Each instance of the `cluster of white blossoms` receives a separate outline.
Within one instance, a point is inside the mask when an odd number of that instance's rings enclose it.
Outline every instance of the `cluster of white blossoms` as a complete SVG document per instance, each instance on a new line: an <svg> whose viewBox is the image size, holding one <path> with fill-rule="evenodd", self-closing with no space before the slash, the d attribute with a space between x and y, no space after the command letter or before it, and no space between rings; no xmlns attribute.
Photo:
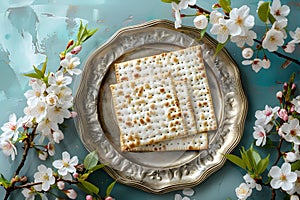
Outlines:
<svg viewBox="0 0 300 200"><path fill-rule="evenodd" d="M298 26L295 31L289 31L289 35L293 39L286 43L284 40L288 38L287 29L288 21L287 17L290 12L290 8L286 5L281 5L280 0L273 0L272 4L268 2L263 1L259 1L257 11L258 15L263 15L267 18L264 22L267 27L261 41L257 39L257 34L251 29L255 26L254 16L250 15L250 8L246 5L244 5L239 8L229 8L228 13L223 14L224 10L219 4L213 5L213 11L209 14L205 13L197 13L193 21L196 28L206 31L209 23L211 24L210 33L216 35L216 39L220 44L224 44L230 41L234 43L239 47L242 48L242 55L246 60L242 61L242 65L251 65L253 70L257 73L261 68L267 69L270 67L271 63L265 52L260 50L264 49L270 52L277 51L280 46L287 53L292 53L295 49L296 45L300 43L300 29ZM178 4L172 1L172 8L174 12L175 20L175 28L180 28L182 23L182 19L185 15L180 12L190 6L196 8L196 0L182 0ZM254 51L261 51L263 55L260 58L257 53L254 58ZM267 3L269 8L259 12L260 6L265 7ZM255 39L260 45L253 47Z"/></svg>
<svg viewBox="0 0 300 200"><path fill-rule="evenodd" d="M34 200L36 195L38 195L44 200L48 200L47 196L42 191L46 192L51 189L51 186L56 185L58 189L65 193L69 199L77 199L77 194L75 190L71 188L65 189L65 181L72 181L74 176L76 179L76 170L75 166L78 164L78 160L77 156L70 158L70 154L67 152L62 152L62 159L53 161L53 167L57 169L58 177L55 173L52 168L48 168L42 164L37 167L38 171L34 175L34 183L37 184L30 188L24 188L22 193L26 200Z"/></svg>
<svg viewBox="0 0 300 200"><path fill-rule="evenodd" d="M300 112L300 95L289 100L287 108L278 106L272 107L266 105L264 110L258 110L255 114L256 119L254 129L253 136L256 141L256 146L265 146L267 142L267 138L274 126L275 126L279 137L292 146L291 150L287 152L282 152L284 161L281 167L277 166L272 166L268 174L270 180L270 186L274 189L280 189L286 192L294 200L299 200L300 190L300 171L296 170L292 172L291 164L300 160L300 128L299 119L294 116L299 116ZM246 182L241 184L236 190L236 194L239 199L246 199L252 194L252 189L256 187L259 192L262 188L247 174L244 178ZM284 96L283 91L279 91L276 95L282 105ZM295 92L296 88L296 84L292 84L291 89L291 93ZM284 85L284 92L288 91L286 82ZM281 123L277 120L280 119Z"/></svg>
<svg viewBox="0 0 300 200"><path fill-rule="evenodd" d="M72 83L72 78L65 73L72 75L75 74L80 74L81 70L76 68L80 63L79 57L73 57L73 54L67 53L64 59L60 63L61 69L54 73L52 72L47 75L43 74L36 78L32 78L28 85L32 88L24 93L27 100L27 106L24 110L25 116L18 119L14 113L9 116L9 121L3 125L1 129L3 132L0 136L0 148L5 155L10 156L13 161L17 152L15 145L16 142L20 142L24 137L24 135L29 134L29 129L36 128L35 134L39 132L39 143L42 144L46 137L48 143L46 151L39 151L39 157L45 160L48 154L52 156L54 155L54 144L59 142L64 139L64 135L58 126L66 119L74 116L77 113L70 111L73 105L72 89L67 86Z"/></svg>

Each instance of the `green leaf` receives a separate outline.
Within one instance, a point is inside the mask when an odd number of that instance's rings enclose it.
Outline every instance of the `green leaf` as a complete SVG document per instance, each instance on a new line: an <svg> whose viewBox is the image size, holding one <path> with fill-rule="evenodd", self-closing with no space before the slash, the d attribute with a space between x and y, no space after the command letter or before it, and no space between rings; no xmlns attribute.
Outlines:
<svg viewBox="0 0 300 200"><path fill-rule="evenodd" d="M32 78L40 79L40 77L35 73L27 73L22 75Z"/></svg>
<svg viewBox="0 0 300 200"><path fill-rule="evenodd" d="M247 155L251 164L252 167L255 172L257 171L257 165L261 159L260 155L254 150L252 146L251 147L251 148L247 150Z"/></svg>
<svg viewBox="0 0 300 200"><path fill-rule="evenodd" d="M83 26L82 21L80 21L80 25L77 35L77 40L79 41L81 37L83 30Z"/></svg>
<svg viewBox="0 0 300 200"><path fill-rule="evenodd" d="M214 56L216 56L225 46L230 39L230 35L224 43L218 43L217 47L216 48Z"/></svg>
<svg viewBox="0 0 300 200"><path fill-rule="evenodd" d="M102 168L106 166L105 164L99 164L93 167L88 171L93 172Z"/></svg>
<svg viewBox="0 0 300 200"><path fill-rule="evenodd" d="M224 156L230 161L242 168L246 170L246 166L243 160L239 157L235 155L231 154L225 154Z"/></svg>
<svg viewBox="0 0 300 200"><path fill-rule="evenodd" d="M44 63L43 64L41 71L44 75L46 70L48 59L48 57L46 57L46 59Z"/></svg>
<svg viewBox="0 0 300 200"><path fill-rule="evenodd" d="M89 193L91 194L95 193L93 194L98 194L99 192L99 188L93 184L89 182L84 180L80 180L81 186L79 186L81 190L82 189L84 191Z"/></svg>
<svg viewBox="0 0 300 200"><path fill-rule="evenodd" d="M291 164L291 170L294 171L299 170L300 168L300 160L297 160L297 161Z"/></svg>
<svg viewBox="0 0 300 200"><path fill-rule="evenodd" d="M231 1L229 0L219 0L219 4L223 9L225 11L228 13L232 10L231 5Z"/></svg>
<svg viewBox="0 0 300 200"><path fill-rule="evenodd" d="M269 21L273 24L276 20L274 16L271 14L269 14L268 17Z"/></svg>
<svg viewBox="0 0 300 200"><path fill-rule="evenodd" d="M251 171L252 171L253 168L251 164L248 156L246 151L245 150L243 146L241 151L240 151L242 159L243 160L245 164L247 169Z"/></svg>
<svg viewBox="0 0 300 200"><path fill-rule="evenodd" d="M98 156L96 152L97 151L92 151L94 152L91 152L85 157L84 162L84 167L89 170L96 166L98 162Z"/></svg>
<svg viewBox="0 0 300 200"><path fill-rule="evenodd" d="M38 67L33 66L34 70L40 79L44 77L44 73L42 73L42 71L37 68Z"/></svg>
<svg viewBox="0 0 300 200"><path fill-rule="evenodd" d="M269 18L270 12L270 2L265 2L261 4L258 9L258 15L261 21L262 21L266 23Z"/></svg>
<svg viewBox="0 0 300 200"><path fill-rule="evenodd" d="M257 166L257 174L260 174L264 172L268 166L269 164L269 156L271 155L269 155L265 158L260 160Z"/></svg>
<svg viewBox="0 0 300 200"><path fill-rule="evenodd" d="M207 28L203 29L200 31L200 40L202 40L206 32Z"/></svg>
<svg viewBox="0 0 300 200"><path fill-rule="evenodd" d="M5 188L7 188L11 186L11 182L6 179L3 175L3 174L0 173L0 185L1 185Z"/></svg>
<svg viewBox="0 0 300 200"><path fill-rule="evenodd" d="M160 0L165 3L170 3L174 2L178 4L180 1L178 0Z"/></svg>
<svg viewBox="0 0 300 200"><path fill-rule="evenodd" d="M116 180L113 182L107 187L106 192L106 196L110 196L111 192L113 188L116 183Z"/></svg>

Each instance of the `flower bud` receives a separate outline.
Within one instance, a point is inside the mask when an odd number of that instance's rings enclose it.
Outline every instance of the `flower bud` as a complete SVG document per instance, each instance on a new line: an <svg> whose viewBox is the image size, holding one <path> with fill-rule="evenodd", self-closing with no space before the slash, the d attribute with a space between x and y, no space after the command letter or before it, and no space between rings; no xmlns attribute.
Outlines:
<svg viewBox="0 0 300 200"><path fill-rule="evenodd" d="M82 47L81 45L75 47L74 48L71 52L71 54L77 54L81 51Z"/></svg>
<svg viewBox="0 0 300 200"><path fill-rule="evenodd" d="M221 8L220 4L213 4L212 6L212 10L213 9Z"/></svg>
<svg viewBox="0 0 300 200"><path fill-rule="evenodd" d="M66 48L67 50L70 46L74 44L74 40L69 40L68 44L67 44Z"/></svg>
<svg viewBox="0 0 300 200"><path fill-rule="evenodd" d="M253 52L252 48L246 48L242 50L242 54L243 58L248 59L249 59L253 56Z"/></svg>
<svg viewBox="0 0 300 200"><path fill-rule="evenodd" d="M291 95L295 95L294 94L296 90L296 85L297 84L293 83L291 89Z"/></svg>
<svg viewBox="0 0 300 200"><path fill-rule="evenodd" d="M87 195L86 198L86 200L92 200L94 198L90 195Z"/></svg>
<svg viewBox="0 0 300 200"><path fill-rule="evenodd" d="M62 181L58 181L57 183L57 187L61 190L63 190L65 187L65 183Z"/></svg>
<svg viewBox="0 0 300 200"><path fill-rule="evenodd" d="M73 111L71 111L71 118L76 118L77 116L77 112Z"/></svg>
<svg viewBox="0 0 300 200"><path fill-rule="evenodd" d="M65 190L64 193L71 199L76 199L77 198L77 194L75 190L73 189L67 189L69 190Z"/></svg>
<svg viewBox="0 0 300 200"><path fill-rule="evenodd" d="M42 150L38 151L38 156L40 160L46 160L48 156L48 153L44 151L40 151Z"/></svg>
<svg viewBox="0 0 300 200"><path fill-rule="evenodd" d="M24 183L28 181L28 178L26 176L22 176L20 179L20 181Z"/></svg>
<svg viewBox="0 0 300 200"><path fill-rule="evenodd" d="M288 114L286 110L285 109L281 109L278 111L278 115L282 120L287 121L288 119Z"/></svg>
<svg viewBox="0 0 300 200"><path fill-rule="evenodd" d="M107 200L115 200L110 196L108 196L104 199Z"/></svg>
<svg viewBox="0 0 300 200"><path fill-rule="evenodd" d="M74 178L78 178L79 174L78 173L74 173L73 176Z"/></svg>
<svg viewBox="0 0 300 200"><path fill-rule="evenodd" d="M287 91L288 85L286 82L283 84L283 87L284 91Z"/></svg>

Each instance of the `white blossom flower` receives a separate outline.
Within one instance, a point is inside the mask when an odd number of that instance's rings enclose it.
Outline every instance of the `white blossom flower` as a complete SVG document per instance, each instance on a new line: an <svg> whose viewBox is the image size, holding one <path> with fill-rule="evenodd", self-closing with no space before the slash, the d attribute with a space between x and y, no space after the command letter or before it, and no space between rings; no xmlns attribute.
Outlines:
<svg viewBox="0 0 300 200"><path fill-rule="evenodd" d="M232 36L241 35L245 35L246 31L253 27L254 25L254 16L250 15L249 16L250 8L246 5L241 6L243 7L238 8L234 8L230 11L229 15L230 19L228 25L228 27Z"/></svg>
<svg viewBox="0 0 300 200"><path fill-rule="evenodd" d="M280 118L285 121L289 120L288 119L288 113L286 109L280 109L278 112L278 114L279 118Z"/></svg>
<svg viewBox="0 0 300 200"><path fill-rule="evenodd" d="M52 121L60 124L63 123L65 117L66 118L70 118L71 116L71 115L70 111L66 108L59 106L56 106L52 107L48 107L47 112L48 116L51 122Z"/></svg>
<svg viewBox="0 0 300 200"><path fill-rule="evenodd" d="M284 40L286 38L287 38L286 30L285 29L287 25L287 20L285 19L281 19L283 20L278 20L273 23L272 28L273 29L278 30L276 31L281 31L283 35Z"/></svg>
<svg viewBox="0 0 300 200"><path fill-rule="evenodd" d="M255 112L255 116L259 121L259 119L263 120L263 124L265 124L265 125L269 123L273 120L277 118L277 112L278 112L280 108L277 106L273 108L267 105L266 105L264 110L260 111L262 110L258 110Z"/></svg>
<svg viewBox="0 0 300 200"><path fill-rule="evenodd" d="M289 142L292 142L298 145L300 145L300 131L299 120L297 119L293 119L291 120L290 120L286 123L285 123L280 127L281 131L283 134L284 139Z"/></svg>
<svg viewBox="0 0 300 200"><path fill-rule="evenodd" d="M254 129L253 136L256 140L256 146L264 146L266 144L266 140L267 134L263 127L259 125L257 126L255 126Z"/></svg>
<svg viewBox="0 0 300 200"><path fill-rule="evenodd" d="M63 86L64 87L57 88L52 91L58 98L58 104L60 104L60 106L65 108L67 109L73 106L73 100L72 91L69 87Z"/></svg>
<svg viewBox="0 0 300 200"><path fill-rule="evenodd" d="M252 70L253 70L257 73L261 68L268 69L270 66L270 60L266 59L260 60L262 59L256 58L252 60L246 60L242 61L242 64L245 65L252 65Z"/></svg>
<svg viewBox="0 0 300 200"><path fill-rule="evenodd" d="M282 5L281 7L281 3L280 0L273 0L273 2L270 8L270 13L277 19L275 20L285 19L286 19L286 18L290 11L290 8L286 5Z"/></svg>
<svg viewBox="0 0 300 200"><path fill-rule="evenodd" d="M55 143L60 143L60 141L64 139L64 135L62 131L60 130L55 130L53 133L53 139Z"/></svg>
<svg viewBox="0 0 300 200"><path fill-rule="evenodd" d="M53 166L58 169L58 173L63 176L66 175L67 175L68 171L70 173L74 173L76 172L76 168L74 167L78 164L78 160L77 156L70 158L70 154L66 151L62 153L62 159L60 160L56 160L53 162Z"/></svg>
<svg viewBox="0 0 300 200"><path fill-rule="evenodd" d="M50 141L47 145L48 154L51 156L54 156L55 154L55 147L53 143L51 142Z"/></svg>
<svg viewBox="0 0 300 200"><path fill-rule="evenodd" d="M253 55L254 52L253 52L252 48L246 48L242 50L242 54L243 58L248 59L250 59Z"/></svg>
<svg viewBox="0 0 300 200"><path fill-rule="evenodd" d="M200 16L196 16L193 21L194 22L194 26L199 29L204 29L206 28L208 24L208 20L206 16L204 15L198 15Z"/></svg>
<svg viewBox="0 0 300 200"><path fill-rule="evenodd" d="M300 95L296 97L290 102L294 105L294 107L295 111L298 113L300 113Z"/></svg>
<svg viewBox="0 0 300 200"><path fill-rule="evenodd" d="M77 198L77 194L75 190L73 189L70 189L62 191L71 199L76 199Z"/></svg>
<svg viewBox="0 0 300 200"><path fill-rule="evenodd" d="M68 76L64 76L63 72L61 71L57 71L54 75L53 71L52 74L51 72L48 79L48 83L52 86L56 86L58 87L65 86L69 85L72 81L72 78Z"/></svg>
<svg viewBox="0 0 300 200"><path fill-rule="evenodd" d="M62 181L58 181L57 184L58 189L63 190L65 187L65 183Z"/></svg>
<svg viewBox="0 0 300 200"><path fill-rule="evenodd" d="M22 193L25 198L25 200L34 200L35 198L35 191L27 188L24 188L21 193Z"/></svg>
<svg viewBox="0 0 300 200"><path fill-rule="evenodd" d="M237 43L235 44L239 47L243 47L245 44L245 43L249 45L250 46L252 46L254 43L254 39L258 38L257 37L257 35L254 31L250 30L245 30L245 34L244 35L240 35L232 36L231 39L232 42Z"/></svg>
<svg viewBox="0 0 300 200"><path fill-rule="evenodd" d="M46 116L47 114L47 104L44 102L38 102L35 106L31 107L29 107L31 116L34 117L37 123L41 122Z"/></svg>
<svg viewBox="0 0 300 200"><path fill-rule="evenodd" d="M39 171L34 174L34 182L37 183L41 182L41 188L43 191L47 191L51 188L49 187L55 183L55 177L53 176L53 172L51 168L47 168L46 166L41 164L37 167Z"/></svg>
<svg viewBox="0 0 300 200"><path fill-rule="evenodd" d="M55 93L49 93L45 98L45 102L50 106L56 106L58 103L58 98Z"/></svg>
<svg viewBox="0 0 300 200"><path fill-rule="evenodd" d="M250 188L256 188L257 191L261 191L262 190L262 186L261 185L256 183L256 182L247 172L247 174L243 176L243 178Z"/></svg>
<svg viewBox="0 0 300 200"><path fill-rule="evenodd" d="M6 156L11 156L11 159L14 160L16 155L17 155L17 150L14 144L9 140L4 138L0 138L0 149L4 152L2 153Z"/></svg>
<svg viewBox="0 0 300 200"><path fill-rule="evenodd" d="M24 93L24 97L25 96L27 100L27 104L31 106L35 106L38 102L43 101L44 95L44 93L46 89L46 84L43 82L39 80L37 80L31 84L32 90L29 90Z"/></svg>
<svg viewBox="0 0 300 200"><path fill-rule="evenodd" d="M179 3L180 10L181 9L185 9L190 5L195 5L196 4L196 0L181 0Z"/></svg>
<svg viewBox="0 0 300 200"><path fill-rule="evenodd" d="M2 129L4 135L5 135L9 138L13 138L14 141L16 141L19 135L18 127L19 129L22 125L22 118L21 118L17 120L15 113L9 115L9 122L5 123L1 128L1 131Z"/></svg>
<svg viewBox="0 0 300 200"><path fill-rule="evenodd" d="M67 72L71 75L75 74L76 75L80 74L82 71L80 69L76 68L74 68L80 64L80 59L77 57L72 57L72 54L71 53L67 53L65 57L60 63L60 65L65 68Z"/></svg>
<svg viewBox="0 0 300 200"><path fill-rule="evenodd" d="M270 170L269 175L272 179L270 183L272 188L277 189L281 188L282 189L286 191L290 190L292 189L294 184L297 179L297 175L296 173L291 171L291 165L288 163L283 163L280 169L278 166L272 166L272 168Z"/></svg>
<svg viewBox="0 0 300 200"><path fill-rule="evenodd" d="M229 33L228 24L229 20L226 20L222 18L220 18L218 24L213 24L213 25L210 31L212 35L217 35L217 41L220 43L225 43L227 41L230 31Z"/></svg>
<svg viewBox="0 0 300 200"><path fill-rule="evenodd" d="M175 21L175 28L177 29L181 27L182 22L180 10L180 7L177 3L173 2L170 4L172 5L172 9L174 13Z"/></svg>
<svg viewBox="0 0 300 200"><path fill-rule="evenodd" d="M288 44L283 46L283 50L287 53L293 53L295 49L295 43L288 43Z"/></svg>
<svg viewBox="0 0 300 200"><path fill-rule="evenodd" d="M297 175L297 179L295 183L293 188L289 191L286 191L290 194L294 194L295 193L300 194L300 171L296 170L295 172Z"/></svg>
<svg viewBox="0 0 300 200"><path fill-rule="evenodd" d="M266 49L271 52L277 51L278 47L278 46L282 46L284 43L284 36L282 32L274 29L269 29L271 30L267 31L265 38L263 39L262 46L265 50Z"/></svg>
<svg viewBox="0 0 300 200"><path fill-rule="evenodd" d="M296 32L290 31L289 33L293 40L292 40L288 43L292 43L296 44L300 43L300 29L298 26L295 31Z"/></svg>
<svg viewBox="0 0 300 200"><path fill-rule="evenodd" d="M41 132L41 138L39 142L42 143L45 137L46 137L50 140L52 139L51 134L52 131L55 131L59 129L57 122L55 122L49 119L48 115L47 117L42 120L38 125L37 127L37 131Z"/></svg>
<svg viewBox="0 0 300 200"><path fill-rule="evenodd" d="M245 183L242 183L239 185L240 186L235 189L236 195L239 199L240 200L246 200L250 195L251 197L252 192L252 188L250 187L249 186L249 185Z"/></svg>
<svg viewBox="0 0 300 200"><path fill-rule="evenodd" d="M223 18L222 19L225 17L222 15L223 14L215 10L213 10L210 14L210 23L213 24L219 24L219 19Z"/></svg>

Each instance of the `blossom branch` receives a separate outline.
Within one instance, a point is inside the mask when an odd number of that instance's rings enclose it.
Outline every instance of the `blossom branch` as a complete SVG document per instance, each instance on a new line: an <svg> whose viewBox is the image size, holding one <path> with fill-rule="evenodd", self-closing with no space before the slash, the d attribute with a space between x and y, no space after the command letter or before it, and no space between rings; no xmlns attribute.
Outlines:
<svg viewBox="0 0 300 200"><path fill-rule="evenodd" d="M277 165L279 161L282 156L281 147L283 142L283 138L281 137L278 145L276 149L277 149L277 157L273 165L274 166L276 166Z"/></svg>
<svg viewBox="0 0 300 200"><path fill-rule="evenodd" d="M300 65L300 61L287 55L281 53L277 51L270 51L270 53L273 53L279 57L283 58L298 65ZM198 13L202 14L206 15L204 14L210 15L211 13L211 12L201 7L196 4L192 5L189 5L190 8L195 9L199 12ZM262 45L262 41L254 38L253 40L261 45ZM228 14L224 9L225 17L224 15L224 19L229 19ZM183 14L180 16L185 17L185 15ZM285 68L284 65L283 68ZM220 6L219 4L218 6ZM226 43L225 41L224 43Z"/></svg>

